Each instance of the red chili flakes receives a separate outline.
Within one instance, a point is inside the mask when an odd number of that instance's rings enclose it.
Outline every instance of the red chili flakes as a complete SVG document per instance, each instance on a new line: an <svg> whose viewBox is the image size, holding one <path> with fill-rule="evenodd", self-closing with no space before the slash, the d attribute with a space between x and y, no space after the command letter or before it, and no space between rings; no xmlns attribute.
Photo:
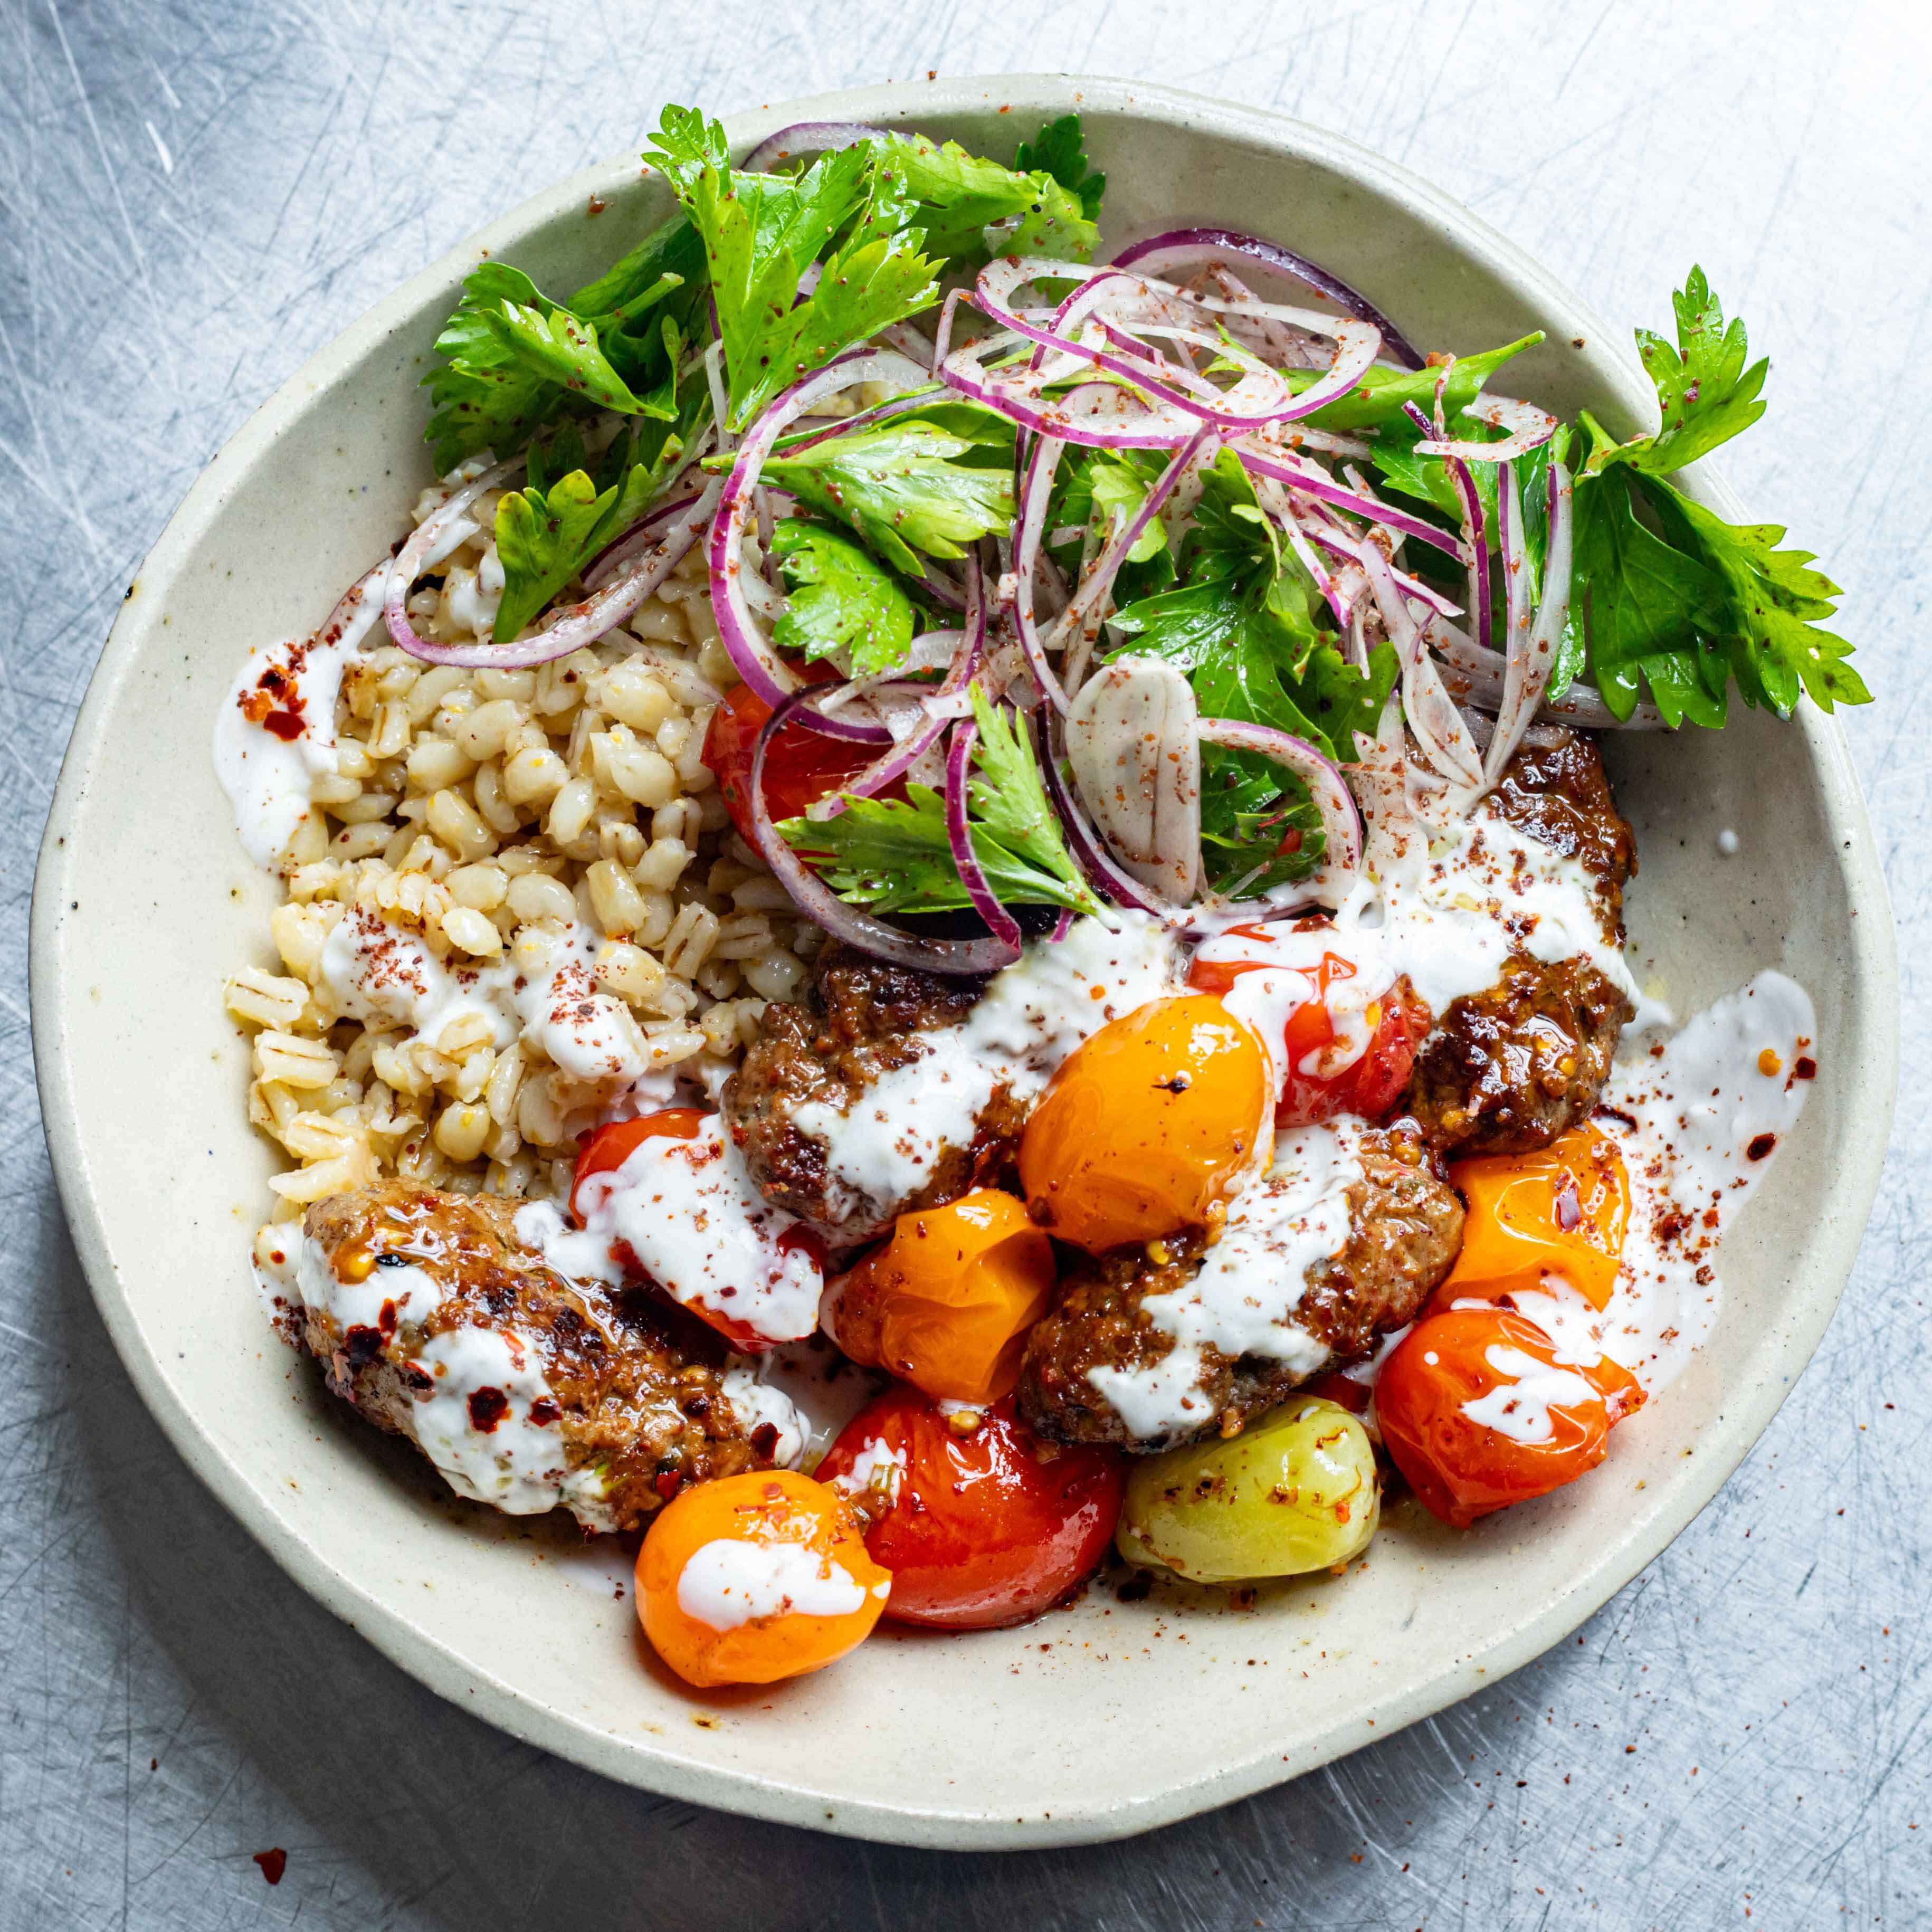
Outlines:
<svg viewBox="0 0 1932 1932"><path fill-rule="evenodd" d="M1746 1150L1748 1158L1754 1162L1767 1159L1774 1151L1777 1144L1777 1137L1774 1133L1765 1132L1756 1136L1748 1143Z"/></svg>
<svg viewBox="0 0 1932 1932"><path fill-rule="evenodd" d="M484 1434L494 1432L507 1414L509 1406L508 1398L501 1389L487 1384L472 1391L466 1400L471 1426Z"/></svg>
<svg viewBox="0 0 1932 1932"><path fill-rule="evenodd" d="M287 1853L284 1849L275 1847L252 1855L253 1860L260 1869L265 1879L272 1886L279 1885L284 1876L287 1862Z"/></svg>
<svg viewBox="0 0 1932 1932"><path fill-rule="evenodd" d="M538 1397L532 1402L529 1412L529 1419L533 1425L542 1427L556 1424L560 1420L561 1412L559 1406L551 1397Z"/></svg>

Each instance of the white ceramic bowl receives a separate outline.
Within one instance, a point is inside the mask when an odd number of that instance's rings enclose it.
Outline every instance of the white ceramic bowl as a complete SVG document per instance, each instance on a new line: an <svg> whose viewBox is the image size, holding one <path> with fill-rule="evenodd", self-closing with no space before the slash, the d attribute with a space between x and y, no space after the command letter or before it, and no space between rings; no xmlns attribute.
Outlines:
<svg viewBox="0 0 1932 1932"><path fill-rule="evenodd" d="M271 1159L243 1114L248 1048L223 1015L220 984L239 962L265 957L272 889L237 845L207 753L214 707L250 643L306 631L394 536L430 470L418 383L462 276L487 250L560 286L587 278L665 206L630 157L542 194L410 282L310 362L228 445L191 490L130 590L76 727L40 860L32 931L34 1038L47 1130L63 1199L94 1294L135 1384L188 1462L295 1578L424 1682L513 1734L632 1784L754 1815L875 1838L964 1848L1078 1842L1144 1829L1286 1779L1427 1714L1521 1664L1572 1630L1667 1544L1742 1460L1813 1352L1849 1271L1880 1171L1895 1077L1897 1001L1889 914L1856 784L1836 726L1808 709L1790 726L1748 713L1727 731L1619 742L1610 755L1643 859L1629 908L1634 938L1684 1012L1775 964L1808 986L1821 1014L1820 1074L1801 1128L1724 1252L1727 1302L1711 1343L1585 1482L1458 1536L1399 1508L1358 1572L1272 1588L1242 1612L1175 1594L1126 1605L1106 1589L1028 1629L961 1637L884 1634L834 1670L777 1689L694 1696L656 1667L636 1635L620 1554L586 1548L562 1522L512 1522L454 1501L424 1465L346 1414L266 1328L246 1267ZM1036 77L885 86L740 117L729 124L738 152L788 122L824 117L907 124L1003 154L1044 118L1078 106L1108 185L1109 242L1206 220L1274 235L1360 285L1420 344L1473 351L1541 326L1550 340L1510 369L1513 389L1634 427L1652 406L1624 328L1608 331L1522 255L1440 193L1336 136L1252 111L1121 82ZM1738 506L1708 477L1696 494L1730 515ZM1744 835L1738 856L1718 857L1721 826Z"/></svg>

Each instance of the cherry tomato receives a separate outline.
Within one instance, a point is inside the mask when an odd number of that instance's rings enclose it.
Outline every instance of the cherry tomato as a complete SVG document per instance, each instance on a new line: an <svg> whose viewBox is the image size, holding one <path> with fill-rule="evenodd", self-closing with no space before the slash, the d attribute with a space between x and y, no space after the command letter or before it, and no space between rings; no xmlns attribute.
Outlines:
<svg viewBox="0 0 1932 1932"><path fill-rule="evenodd" d="M867 1552L860 1522L838 1492L802 1474L776 1470L725 1478L685 1490L652 1520L635 1568L638 1615L646 1636L667 1665L694 1686L769 1682L818 1670L847 1654L870 1634L885 1606L892 1580Z"/></svg>
<svg viewBox="0 0 1932 1932"><path fill-rule="evenodd" d="M585 1180L592 1174L619 1170L638 1146L652 1138L665 1137L689 1140L697 1137L706 1115L700 1108L668 1108L631 1119L603 1124L592 1131L580 1153L574 1172L571 1202L572 1212L581 1226L584 1218L578 1199Z"/></svg>
<svg viewBox="0 0 1932 1932"><path fill-rule="evenodd" d="M902 1214L888 1239L832 1285L826 1298L823 1324L847 1355L862 1364L884 1367L934 1397L988 1404L1010 1393L1016 1383L1027 1332L1046 1312L1057 1274L1050 1240L1030 1222L1023 1202L999 1190L981 1188L940 1208Z"/></svg>
<svg viewBox="0 0 1932 1932"><path fill-rule="evenodd" d="M1362 1010L1361 1020L1368 1039L1360 1052L1334 1066L1338 1042L1345 1051L1355 1031L1346 1036L1336 1028L1329 998L1331 988L1355 977L1354 964L1338 954L1324 952L1310 974L1316 990L1288 1014L1283 1027L1282 1087L1275 1112L1277 1126L1304 1125L1348 1112L1379 1120L1393 1108L1408 1083L1417 1048L1432 1025L1431 1014L1404 977ZM1264 957L1250 960L1196 960L1189 970L1188 984L1199 990L1225 996L1243 974L1280 968L1281 960ZM1262 928L1234 928L1230 935L1268 939Z"/></svg>
<svg viewBox="0 0 1932 1932"><path fill-rule="evenodd" d="M1436 1292L1436 1304L1446 1307L1458 1298L1496 1298L1514 1291L1536 1289L1545 1270L1563 1276L1600 1311L1616 1284L1630 1204L1628 1178L1620 1148L1611 1137L1587 1125L1564 1134L1544 1149L1528 1153L1483 1157L1451 1164L1448 1177L1464 1196L1468 1208L1462 1246L1454 1270Z"/></svg>
<svg viewBox="0 0 1932 1932"><path fill-rule="evenodd" d="M1545 1494L1580 1477L1604 1460L1610 1426L1642 1403L1643 1390L1625 1370L1606 1358L1586 1366L1560 1360L1550 1336L1524 1316L1502 1309L1455 1310L1425 1317L1390 1354L1376 1384L1376 1412L1384 1447L1430 1512L1458 1528L1504 1507Z"/></svg>
<svg viewBox="0 0 1932 1932"><path fill-rule="evenodd" d="M1024 1130L1018 1156L1021 1178L1033 1219L1057 1236L1094 1252L1207 1224L1252 1167L1265 1163L1273 1140L1268 1114L1272 1069L1258 1036L1213 996L1197 994L1154 1001L1101 1028L1061 1064Z"/></svg>
<svg viewBox="0 0 1932 1932"><path fill-rule="evenodd" d="M1124 1484L1123 1458L1108 1448L1045 1445L1018 1419L1010 1396L980 1414L977 1425L962 1433L938 1406L910 1388L896 1388L877 1398L846 1426L817 1472L878 1512L866 1538L868 1550L893 1574L887 1616L905 1623L956 1628L999 1628L1027 1621L1060 1601L1098 1564L1117 1527Z"/></svg>
<svg viewBox="0 0 1932 1932"><path fill-rule="evenodd" d="M807 806L842 789L880 755L878 748L832 738L793 720L780 729L767 752L764 772L764 800L771 818L780 820L801 815ZM758 736L772 712L746 685L740 684L713 714L706 739L703 760L716 776L726 806L738 830L748 841L754 837L749 798L749 779ZM830 667L816 664L798 668L808 682L836 680ZM883 796L903 796L902 788L887 788Z"/></svg>

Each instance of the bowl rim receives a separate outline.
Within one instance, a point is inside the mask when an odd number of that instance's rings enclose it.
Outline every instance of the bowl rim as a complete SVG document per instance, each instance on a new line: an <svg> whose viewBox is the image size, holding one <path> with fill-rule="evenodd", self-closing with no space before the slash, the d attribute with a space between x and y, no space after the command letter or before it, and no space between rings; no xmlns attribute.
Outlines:
<svg viewBox="0 0 1932 1932"><path fill-rule="evenodd" d="M1814 1353L1844 1290L1880 1178L1898 1081L1899 1004L1894 925L1874 840L1840 724L1805 703L1797 713L1852 902L1883 916L1857 919L1845 938L1846 978L1870 994L1876 1049L1852 1073L1864 1105L1835 1162L1828 1274L1838 1278L1792 1309L1772 1366L1778 1372L1736 1390L1700 1433L1698 1454L1672 1507L1618 1560L1420 1684L1365 1706L1373 1718L1334 1724L1290 1756L1264 1753L1132 1801L1083 1808L1078 1799L1022 1820L980 1810L864 1801L750 1772L694 1763L644 1742L623 1742L477 1670L311 1548L163 1377L114 1266L76 1118L67 1052L70 993L56 968L60 913L73 892L76 848L67 838L121 690L140 660L140 619L124 609L96 665L65 753L36 866L28 945L32 1031L43 1121L60 1199L94 1300L141 1399L194 1472L298 1584L422 1683L502 1730L627 1784L744 1815L875 1840L962 1850L1076 1844L1126 1836L1227 1804L1387 1736L1516 1670L1570 1633L1646 1566L1692 1521L1747 1456ZM1352 140L1286 116L1173 88L1104 77L1046 74L971 76L838 90L727 118L734 153L800 119L944 121L994 100L1031 112L1060 113L1084 106L1235 136L1365 182L1454 237L1490 274L1576 322L1606 378L1624 389L1634 412L1650 405L1649 386L1618 337L1528 254L1439 188ZM475 265L481 250L498 254L637 176L637 160L628 155L580 170L524 200L406 280L308 359L227 441L196 478L140 568L136 581L152 588L170 581L260 457L335 380ZM1728 518L1742 520L1743 506L1706 463L1692 471L1693 492Z"/></svg>

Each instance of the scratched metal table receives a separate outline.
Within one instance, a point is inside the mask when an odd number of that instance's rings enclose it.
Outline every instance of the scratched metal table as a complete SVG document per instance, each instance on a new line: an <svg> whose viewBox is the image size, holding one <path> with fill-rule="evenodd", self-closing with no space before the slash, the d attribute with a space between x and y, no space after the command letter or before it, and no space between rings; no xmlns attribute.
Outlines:
<svg viewBox="0 0 1932 1932"><path fill-rule="evenodd" d="M0 64L0 1927L521 1926L1180 1928L1914 1925L1932 1918L1932 1582L1924 1126L1908 1099L1860 1268L1815 1364L1765 1439L1702 1518L1575 1639L1444 1716L1289 1787L1119 1847L1008 1856L921 1856L748 1823L622 1790L488 1730L410 1681L287 1582L192 1479L134 1396L86 1295L50 1185L29 1064L24 944L34 849L68 729L122 590L198 469L285 375L400 279L540 184L636 143L668 98L728 110L871 78L1054 67L1139 74L1340 126L1435 178L1542 257L1609 317L1662 323L1672 279L1696 258L1774 357L1772 423L1724 460L1750 502L1786 515L1849 588L1843 620L1880 701L1847 719L1904 930L1908 1095L1932 1064L1912 941L1932 934L1932 764L1918 744L1928 516L1932 32L1916 0L1683 6L1570 0L942 7L525 0L3 2ZM287 1852L273 1888L252 1854Z"/></svg>

